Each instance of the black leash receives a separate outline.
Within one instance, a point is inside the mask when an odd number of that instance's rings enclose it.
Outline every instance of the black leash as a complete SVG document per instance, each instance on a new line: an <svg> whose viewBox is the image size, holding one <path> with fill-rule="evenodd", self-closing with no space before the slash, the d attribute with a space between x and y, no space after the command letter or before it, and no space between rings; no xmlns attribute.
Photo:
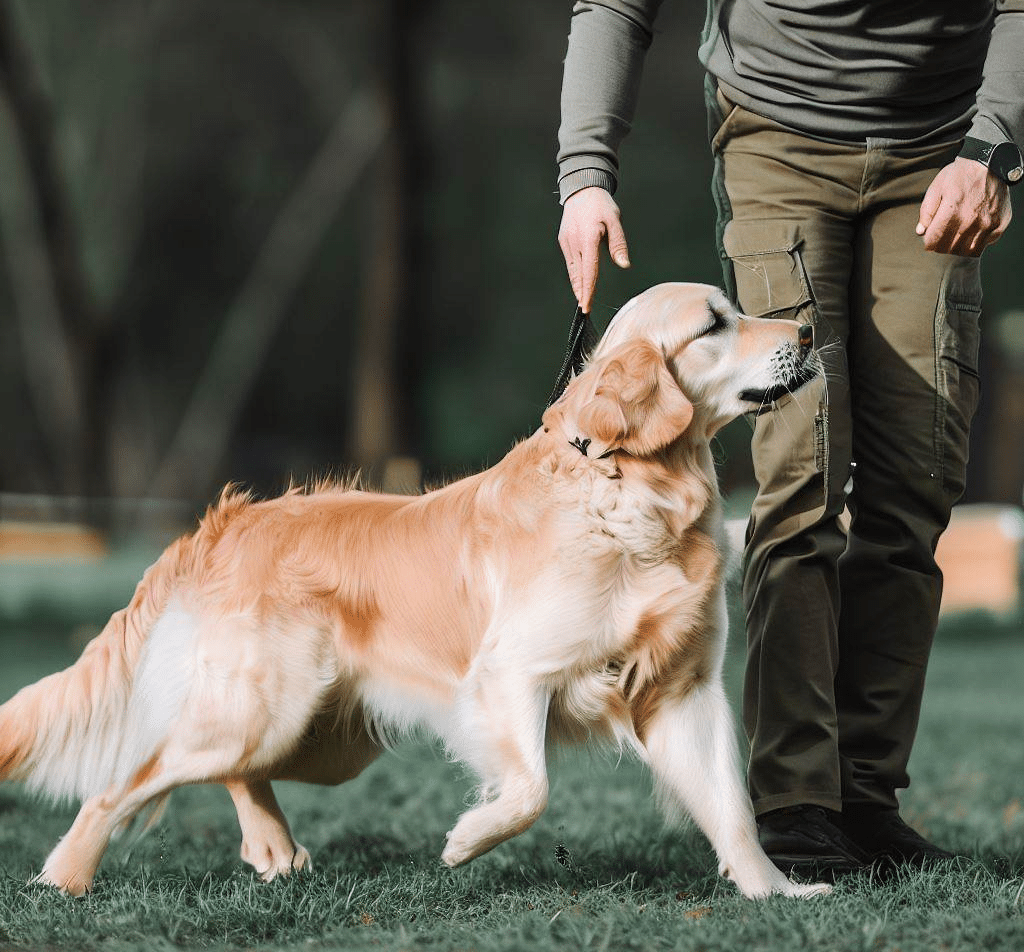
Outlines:
<svg viewBox="0 0 1024 952"><path fill-rule="evenodd" d="M560 397L572 376L578 374L599 341L599 335L588 315L578 307L571 321L567 349L555 385L547 404L548 408Z"/></svg>

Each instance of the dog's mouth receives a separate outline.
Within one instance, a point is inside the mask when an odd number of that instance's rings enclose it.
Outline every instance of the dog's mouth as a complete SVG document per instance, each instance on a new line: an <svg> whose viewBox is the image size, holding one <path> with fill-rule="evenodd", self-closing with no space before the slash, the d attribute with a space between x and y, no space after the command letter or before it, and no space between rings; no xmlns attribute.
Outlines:
<svg viewBox="0 0 1024 952"><path fill-rule="evenodd" d="M786 346L777 351L773 358L774 375L780 379L769 387L743 390L738 396L741 401L754 405L754 412L758 414L769 412L777 401L786 396L795 393L806 384L817 377L821 371L820 362L813 352L813 328L809 325L803 325L799 331L799 346Z"/></svg>
<svg viewBox="0 0 1024 952"><path fill-rule="evenodd" d="M739 396L742 401L757 405L757 412L767 412L772 409L772 405L785 396L795 393L811 380L817 376L817 370L808 369L784 382L773 385L768 388L757 390L750 389L742 391Z"/></svg>

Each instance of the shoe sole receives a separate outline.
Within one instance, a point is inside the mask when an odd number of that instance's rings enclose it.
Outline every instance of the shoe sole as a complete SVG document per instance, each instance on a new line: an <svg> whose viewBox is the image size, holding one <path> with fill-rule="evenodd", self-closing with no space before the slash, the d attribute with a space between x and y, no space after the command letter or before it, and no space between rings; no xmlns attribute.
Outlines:
<svg viewBox="0 0 1024 952"><path fill-rule="evenodd" d="M796 855L775 854L768 857L785 875L795 875L812 879L834 881L839 877L864 871L870 868L870 864L861 864L843 856L820 857L810 857L806 855Z"/></svg>

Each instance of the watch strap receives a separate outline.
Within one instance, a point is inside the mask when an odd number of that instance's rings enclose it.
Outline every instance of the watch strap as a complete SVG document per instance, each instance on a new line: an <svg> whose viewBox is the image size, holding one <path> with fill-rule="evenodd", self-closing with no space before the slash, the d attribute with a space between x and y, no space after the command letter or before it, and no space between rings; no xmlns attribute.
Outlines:
<svg viewBox="0 0 1024 952"><path fill-rule="evenodd" d="M971 136L966 136L958 156L979 162L987 167L991 173L1008 185L1014 185L1024 177L1024 159L1019 148L1009 140L994 144Z"/></svg>

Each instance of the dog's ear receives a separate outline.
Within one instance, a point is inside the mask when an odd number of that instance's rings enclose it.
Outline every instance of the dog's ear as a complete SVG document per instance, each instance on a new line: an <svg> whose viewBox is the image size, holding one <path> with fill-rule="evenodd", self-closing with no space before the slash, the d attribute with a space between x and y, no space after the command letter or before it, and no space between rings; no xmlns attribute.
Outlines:
<svg viewBox="0 0 1024 952"><path fill-rule="evenodd" d="M544 415L545 426L556 426L581 453L593 459L603 457L618 449L638 457L649 456L670 443L683 433L693 417L693 406L680 389L659 349L648 341L633 341L588 366L582 375L572 382L565 395Z"/></svg>

